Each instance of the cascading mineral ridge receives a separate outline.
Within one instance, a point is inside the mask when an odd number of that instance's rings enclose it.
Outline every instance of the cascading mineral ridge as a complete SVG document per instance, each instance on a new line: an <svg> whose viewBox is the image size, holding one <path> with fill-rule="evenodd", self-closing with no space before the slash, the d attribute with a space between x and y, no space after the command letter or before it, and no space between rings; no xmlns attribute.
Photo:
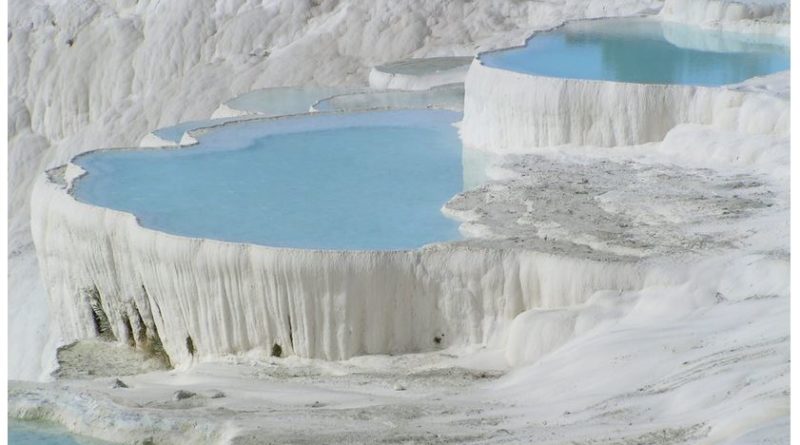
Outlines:
<svg viewBox="0 0 800 445"><path fill-rule="evenodd" d="M85 182L114 172L93 159L119 153L124 162L137 153L115 151L84 155L66 166L43 174L34 191L33 233L51 300L59 317L64 342L99 336L129 343L146 350L156 344L166 352L172 365L186 365L196 358L274 348L284 355L341 360L357 355L426 351L451 345L498 344L504 340L505 327L519 312L535 307L547 308L581 303L597 289L630 289L641 285L642 269L628 259L612 255L572 259L526 248L484 246L467 241L441 242L417 249L335 250L279 248L170 234L146 227L161 220L150 216L144 220L126 212L90 204ZM344 125L408 121L417 126L448 118L454 113L434 111L404 111L353 115L305 117L224 126L199 138L213 148L186 148L182 150L214 153L213 141L225 139L221 131L251 132L290 131L300 125L319 129L343 119ZM190 235L203 227L182 229L166 224L165 230ZM116 196L114 183L100 182L104 196ZM150 149L163 169L168 151ZM413 171L404 178L422 184L421 171ZM269 242L259 225L253 234ZM393 158L392 171L399 174L399 158ZM99 171L88 175L77 163ZM397 195L388 205L404 206ZM154 193L139 190L136 200ZM441 204L433 202L437 220ZM407 224L424 220L422 213ZM224 218L221 228L235 223ZM157 194L170 193L168 185ZM208 231L211 237L223 235Z"/></svg>

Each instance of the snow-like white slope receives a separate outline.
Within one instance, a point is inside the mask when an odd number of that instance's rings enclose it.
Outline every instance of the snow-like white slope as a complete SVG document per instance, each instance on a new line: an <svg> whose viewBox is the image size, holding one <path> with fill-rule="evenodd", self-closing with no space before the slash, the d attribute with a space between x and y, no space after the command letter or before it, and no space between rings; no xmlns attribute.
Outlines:
<svg viewBox="0 0 800 445"><path fill-rule="evenodd" d="M238 356L220 362L200 364L185 372L162 372L122 378L130 389L113 388L109 378L36 385L11 383L8 408L13 417L55 420L79 432L113 440L123 437L133 441L253 444L304 440L310 443L438 442L451 443L642 443L658 445L724 443L788 443L789 337L788 259L748 256L708 261L684 276L686 281L677 286L654 286L624 294L625 305L585 307L575 326L582 327L584 320L622 310L621 318L598 325L537 360L500 377L495 351L472 351L455 348L427 354L359 357L345 362L331 362ZM198 395L178 402L172 399L176 390L192 391ZM533 351L515 348L522 363Z"/></svg>
<svg viewBox="0 0 800 445"><path fill-rule="evenodd" d="M664 18L675 21L760 34L764 33L786 38L789 36L789 16L790 10L789 3L782 0L667 0L660 14Z"/></svg>
<svg viewBox="0 0 800 445"><path fill-rule="evenodd" d="M362 2L356 1L234 0L120 1L13 1L9 5L9 152L12 194L10 198L10 308L18 316L10 319L11 337L18 339L10 349L10 377L37 378L41 368L26 358L42 348L47 327L45 297L38 279L28 227L29 199L33 178L47 168L64 162L76 153L101 146L133 146L152 129L184 121L208 118L223 101L246 91L262 87L314 83L366 83L369 67L409 57L473 55L477 48L502 46L522 38L532 28L546 28L572 17L637 14L658 9L659 0L632 0L611 4L595 0L570 0L559 3L524 2L501 0L486 2L460 2L419 0Z"/></svg>

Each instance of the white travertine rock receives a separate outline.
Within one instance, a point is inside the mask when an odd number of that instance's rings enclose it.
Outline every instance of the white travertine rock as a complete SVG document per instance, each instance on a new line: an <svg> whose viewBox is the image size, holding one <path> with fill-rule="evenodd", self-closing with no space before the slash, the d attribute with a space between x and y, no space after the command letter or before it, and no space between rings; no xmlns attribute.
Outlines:
<svg viewBox="0 0 800 445"><path fill-rule="evenodd" d="M525 151L537 147L567 144L604 146L632 145L662 140L669 130L679 124L688 123L713 125L718 128L752 134L789 134L789 102L780 98L749 93L731 88L717 88L676 85L640 84L546 77L520 73L486 66L476 59L471 67L465 83L464 118L459 130L466 147L498 152Z"/></svg>
<svg viewBox="0 0 800 445"><path fill-rule="evenodd" d="M789 15L789 3L781 0L666 0L660 13L662 17L686 23L703 24L714 24L718 26L728 24L742 28L753 24L757 21L765 25L771 24L785 27L788 33Z"/></svg>

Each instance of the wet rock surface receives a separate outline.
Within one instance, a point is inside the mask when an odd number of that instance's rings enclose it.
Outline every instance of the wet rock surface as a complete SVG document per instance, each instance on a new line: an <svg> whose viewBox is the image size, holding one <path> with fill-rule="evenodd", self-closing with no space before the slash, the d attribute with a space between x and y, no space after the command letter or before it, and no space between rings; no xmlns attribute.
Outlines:
<svg viewBox="0 0 800 445"><path fill-rule="evenodd" d="M633 161L564 159L541 155L513 155L507 157L500 167L507 179L492 181L454 197L446 205L446 210L466 221L465 228L489 240L469 240L476 245L489 244L528 248L546 252L586 256L592 258L626 260L651 256L729 248L746 240L747 218L769 212L778 202L775 193L759 174L728 174L709 169L690 169L664 164L646 164Z"/></svg>
<svg viewBox="0 0 800 445"><path fill-rule="evenodd" d="M100 377L112 377L138 374L151 371L168 369L161 360L154 358L143 352L132 348L125 344L99 340L83 340L59 348L57 352L59 367L52 375L59 379L90 379Z"/></svg>

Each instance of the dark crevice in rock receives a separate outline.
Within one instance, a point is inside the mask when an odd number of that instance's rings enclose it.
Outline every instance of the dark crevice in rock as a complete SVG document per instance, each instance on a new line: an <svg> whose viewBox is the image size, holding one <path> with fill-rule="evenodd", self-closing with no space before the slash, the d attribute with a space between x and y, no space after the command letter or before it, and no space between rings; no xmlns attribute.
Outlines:
<svg viewBox="0 0 800 445"><path fill-rule="evenodd" d="M149 342L148 333L148 329L139 309L135 302L133 302L132 305L133 316L135 317L136 326L137 328L134 337L137 347L143 349L147 349Z"/></svg>
<svg viewBox="0 0 800 445"><path fill-rule="evenodd" d="M292 352L293 351L295 350L294 346L293 335L293 330L290 316L287 316L288 329L289 335L289 341Z"/></svg>
<svg viewBox="0 0 800 445"><path fill-rule="evenodd" d="M153 302L159 317L162 321L162 323L164 319L159 305L158 304L154 299ZM144 286L142 286L143 290L143 291L148 297L149 299L149 294L147 294L147 292Z"/></svg>
<svg viewBox="0 0 800 445"><path fill-rule="evenodd" d="M127 314L122 314L122 319L124 331L124 337L126 342L130 347L135 348L136 344L133 333L133 329L131 324L130 319Z"/></svg>
<svg viewBox="0 0 800 445"><path fill-rule="evenodd" d="M186 341L186 345L187 349L190 354L190 355L194 356L196 352L196 349L193 340L191 336L187 336Z"/></svg>
<svg viewBox="0 0 800 445"><path fill-rule="evenodd" d="M103 340L112 341L116 341L117 340L108 317L103 307L101 296L97 287L94 286L85 290L84 291L87 297L96 335Z"/></svg>
<svg viewBox="0 0 800 445"><path fill-rule="evenodd" d="M152 327L152 333L148 328L148 326L135 302L133 302L133 309L139 329L136 336L137 346L139 348L150 356L155 358L162 362L168 368L172 368L171 361L163 346L154 320ZM149 296L144 286L142 286L146 305L149 300ZM152 314L148 306L148 313Z"/></svg>

